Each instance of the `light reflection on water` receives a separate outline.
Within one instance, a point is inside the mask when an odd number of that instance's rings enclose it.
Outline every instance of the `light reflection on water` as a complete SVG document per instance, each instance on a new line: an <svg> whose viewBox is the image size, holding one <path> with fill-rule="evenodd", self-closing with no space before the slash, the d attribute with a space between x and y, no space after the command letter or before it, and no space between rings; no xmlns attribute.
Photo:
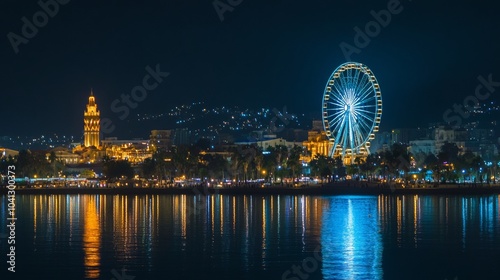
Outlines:
<svg viewBox="0 0 500 280"><path fill-rule="evenodd" d="M96 204L95 197L89 197L85 204L83 208L84 212L83 241L82 245L84 254L85 254L84 260L85 274L85 278L90 279L99 279L100 273L100 259L101 239L100 216L97 210Z"/></svg>
<svg viewBox="0 0 500 280"><path fill-rule="evenodd" d="M472 262L476 271L479 266L485 273L498 272L493 264L500 256L500 196L463 197L457 196L311 196L141 195L31 195L17 197L18 231L18 250L23 257L18 264L19 271L36 271L48 275L54 279L98 279L112 279L115 275L111 272L125 269L137 279L190 279L196 277L281 279L283 273L314 255L314 250L319 244L323 258L315 271L308 273L309 279L442 279L477 275L466 267L471 263L470 256L474 255ZM7 197L0 197L0 215L6 217ZM2 231L7 227L5 218L0 221ZM2 250L7 251L6 243L1 243ZM58 264L58 270L52 269L54 263ZM298 275L290 274L288 280Z"/></svg>
<svg viewBox="0 0 500 280"><path fill-rule="evenodd" d="M340 197L333 197L329 199L330 206L328 210L323 212L323 221L322 225L321 238L323 261L323 274L326 279L382 279L383 274L382 267L382 254L383 248L377 209L377 197L349 196L342 196Z"/></svg>

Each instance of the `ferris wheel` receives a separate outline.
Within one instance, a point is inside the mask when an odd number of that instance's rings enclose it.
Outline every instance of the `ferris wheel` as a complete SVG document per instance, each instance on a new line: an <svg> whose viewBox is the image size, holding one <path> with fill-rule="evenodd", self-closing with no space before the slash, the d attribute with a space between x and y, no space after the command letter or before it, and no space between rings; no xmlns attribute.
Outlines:
<svg viewBox="0 0 500 280"><path fill-rule="evenodd" d="M335 157L339 156L343 159L345 164L353 164L356 157L366 157L369 152L370 143L375 137L374 133L378 131L382 113L382 97L379 85L371 70L366 66L360 63L352 62L348 62L339 66L331 75L326 85L323 96L322 113L323 111L323 125L327 136L330 142L330 156Z"/></svg>

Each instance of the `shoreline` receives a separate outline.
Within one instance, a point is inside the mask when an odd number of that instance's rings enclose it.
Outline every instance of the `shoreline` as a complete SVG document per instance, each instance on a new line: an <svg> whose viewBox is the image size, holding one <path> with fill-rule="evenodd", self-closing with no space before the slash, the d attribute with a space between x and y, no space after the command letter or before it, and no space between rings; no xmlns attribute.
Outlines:
<svg viewBox="0 0 500 280"><path fill-rule="evenodd" d="M495 186L481 185L476 186L452 185L442 185L438 187L414 188L404 188L386 185L381 186L377 185L351 185L343 183L332 183L315 186L291 187L284 186L260 187L236 187L208 188L200 186L194 187L184 187L180 188L176 187L166 188L63 188L15 188L16 195L35 195L42 194L53 195L76 194L138 195L151 194L182 194L186 195L207 194L246 195L382 195L415 195L483 195L500 194L500 186L496 185ZM0 189L0 195L7 195L8 190L5 186Z"/></svg>

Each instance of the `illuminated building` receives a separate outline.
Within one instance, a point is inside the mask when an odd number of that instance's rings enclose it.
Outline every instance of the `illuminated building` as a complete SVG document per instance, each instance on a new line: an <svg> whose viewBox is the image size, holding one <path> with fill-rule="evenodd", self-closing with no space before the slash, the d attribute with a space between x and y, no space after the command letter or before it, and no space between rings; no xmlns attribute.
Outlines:
<svg viewBox="0 0 500 280"><path fill-rule="evenodd" d="M68 148L62 147L57 147L49 151L49 153L46 155L50 155L50 152L55 152L54 153L58 161L60 161L66 164L76 164L80 162L81 158L78 154L72 153Z"/></svg>
<svg viewBox="0 0 500 280"><path fill-rule="evenodd" d="M109 137L102 141L103 148L107 156L112 159L119 160L126 160L134 164L137 163L141 163L147 158L152 158L152 152L150 151L149 142L148 140L139 139L127 140L119 140L115 137Z"/></svg>
<svg viewBox="0 0 500 280"><path fill-rule="evenodd" d="M442 146L446 143L455 143L460 150L460 153L465 151L464 146L465 148L465 142L467 138L467 134L466 131L462 130L448 128L443 126L440 126L434 129L435 150L438 152L440 151Z"/></svg>
<svg viewBox="0 0 500 280"><path fill-rule="evenodd" d="M184 145L188 145L190 144L191 132L186 128L179 128L175 129L173 137L173 145L180 146Z"/></svg>
<svg viewBox="0 0 500 280"><path fill-rule="evenodd" d="M91 89L91 94L89 98L89 102L88 102L86 111L84 113L84 146L87 147L92 147L90 146L99 147L100 145L100 141L99 137L100 131L100 113L97 109L97 105L95 102L95 98Z"/></svg>
<svg viewBox="0 0 500 280"><path fill-rule="evenodd" d="M84 142L82 146L78 146L72 145L74 147L72 152L80 157L80 163L92 163L100 161L104 155L104 152L100 146L100 111L98 111L94 96L93 95L93 91L91 90L88 103L84 112Z"/></svg>
<svg viewBox="0 0 500 280"><path fill-rule="evenodd" d="M2 147L0 147L0 158L4 157L7 158L10 156L12 156L13 157L18 155L19 153L18 151Z"/></svg>
<svg viewBox="0 0 500 280"><path fill-rule="evenodd" d="M409 151L414 154L420 153L429 154L436 154L438 153L436 149L436 141L434 140L430 140L424 139L422 140L418 140L410 141Z"/></svg>
<svg viewBox="0 0 500 280"><path fill-rule="evenodd" d="M300 146L303 144L300 142L296 142L286 141L285 139L281 138L269 138L271 139L267 139L259 141L248 141L236 142L233 144L238 145L255 145L261 148L265 151L272 147L281 146L285 146L289 149L293 148L295 146ZM266 136L263 137L266 138ZM271 135L274 136L276 135Z"/></svg>
<svg viewBox="0 0 500 280"><path fill-rule="evenodd" d="M306 148L309 153L310 157L308 158L304 158L304 161L310 162L316 155L320 155L328 157L330 151L333 146L332 142L328 140L326 133L322 128L318 125L318 121L313 121L313 129L308 132L308 140L304 141L302 145Z"/></svg>
<svg viewBox="0 0 500 280"><path fill-rule="evenodd" d="M150 144L151 150L157 152L155 151L161 150L165 151L169 149L172 145L172 141L173 135L172 130L153 130L151 131L150 140Z"/></svg>
<svg viewBox="0 0 500 280"><path fill-rule="evenodd" d="M162 151L166 151L173 146L181 146L190 145L191 133L187 128L178 128L173 130L152 130L150 135L150 139L151 151L155 152L159 150Z"/></svg>

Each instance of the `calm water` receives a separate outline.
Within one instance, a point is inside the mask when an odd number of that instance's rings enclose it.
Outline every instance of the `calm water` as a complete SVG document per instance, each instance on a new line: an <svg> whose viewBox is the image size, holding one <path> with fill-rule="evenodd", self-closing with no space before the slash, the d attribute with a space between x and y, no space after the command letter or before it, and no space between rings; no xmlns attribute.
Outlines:
<svg viewBox="0 0 500 280"><path fill-rule="evenodd" d="M1 279L162 279L454 279L495 279L499 276L500 246L500 196L461 197L457 196L235 196L143 195L137 196L107 195L32 195L17 197L17 218L16 238L17 250L16 277L6 273L7 239L1 239ZM7 197L0 197L0 233L6 234Z"/></svg>

